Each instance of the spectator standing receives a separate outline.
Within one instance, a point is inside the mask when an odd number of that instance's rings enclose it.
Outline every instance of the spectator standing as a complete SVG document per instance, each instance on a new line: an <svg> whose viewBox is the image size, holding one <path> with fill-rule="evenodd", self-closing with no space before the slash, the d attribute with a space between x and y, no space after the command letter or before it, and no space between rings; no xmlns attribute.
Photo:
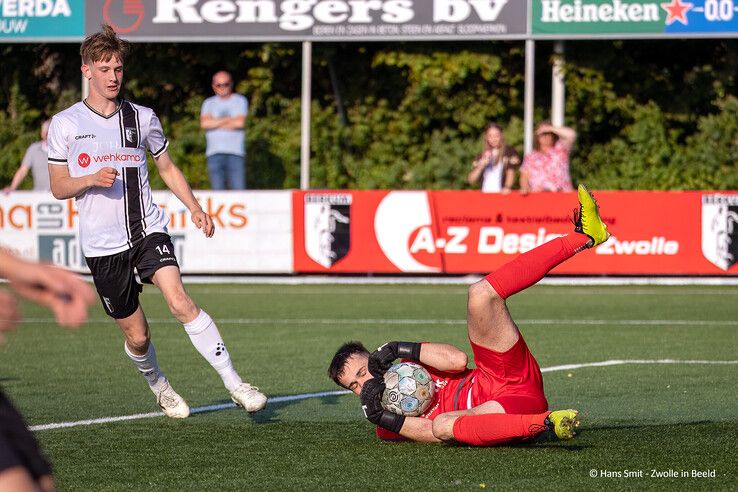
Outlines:
<svg viewBox="0 0 738 492"><path fill-rule="evenodd" d="M535 131L536 137L533 151L525 156L521 169L521 193L551 191L573 191L569 168L569 157L572 146L577 136L576 131L568 127L554 127L548 122L542 122Z"/></svg>
<svg viewBox="0 0 738 492"><path fill-rule="evenodd" d="M33 186L33 191L50 191L50 187L48 167L48 156L47 137L50 120L46 120L42 124L40 132L41 140L32 143L27 149L20 166L17 170L10 184L3 189L4 193L8 193L16 190L25 178L30 170L32 174Z"/></svg>
<svg viewBox="0 0 738 492"><path fill-rule="evenodd" d="M217 190L229 189L234 190L246 189L245 159L245 124L248 111L248 101L246 97L233 93L233 81L230 73L226 71L219 71L212 76L212 87L215 95L206 99L201 107L200 125L206 132L206 153L208 172L212 189Z"/></svg>
<svg viewBox="0 0 738 492"><path fill-rule="evenodd" d="M510 192L514 184L515 172L520 166L521 161L520 156L515 149L505 144L502 128L497 123L490 123L485 130L483 149L473 162L472 169L467 178L469 184L474 185L481 179L481 191L487 193L501 193L506 194Z"/></svg>

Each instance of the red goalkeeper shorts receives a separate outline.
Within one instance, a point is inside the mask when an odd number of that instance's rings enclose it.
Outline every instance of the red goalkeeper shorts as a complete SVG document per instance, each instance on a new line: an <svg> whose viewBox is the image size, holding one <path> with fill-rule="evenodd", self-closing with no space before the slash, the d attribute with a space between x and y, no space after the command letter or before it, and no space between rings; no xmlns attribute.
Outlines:
<svg viewBox="0 0 738 492"><path fill-rule="evenodd" d="M545 412L549 408L544 392L542 375L538 363L529 350L521 334L515 345L506 352L498 352L482 346L471 343L477 369L474 373L474 378L470 398L471 406L477 406L491 400L497 401L505 410L509 414L535 414Z"/></svg>

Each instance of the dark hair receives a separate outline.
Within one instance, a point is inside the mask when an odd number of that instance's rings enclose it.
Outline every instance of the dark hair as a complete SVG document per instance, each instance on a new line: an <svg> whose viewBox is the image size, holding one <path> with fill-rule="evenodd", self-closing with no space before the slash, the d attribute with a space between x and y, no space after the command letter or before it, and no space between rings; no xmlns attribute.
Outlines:
<svg viewBox="0 0 738 492"><path fill-rule="evenodd" d="M536 151L540 150L540 146L539 137L542 134L539 134L539 130L541 126L547 125L551 126L552 124L550 120L544 120L539 123L536 128L535 135L533 143L533 147ZM554 141L554 145L560 138L556 133L550 132L545 132L552 135Z"/></svg>
<svg viewBox="0 0 738 492"><path fill-rule="evenodd" d="M351 341L343 344L336 352L328 369L328 376L337 384L343 387L339 381L339 379L344 373L347 360L354 354L369 354L369 352L361 342L355 341Z"/></svg>
<svg viewBox="0 0 738 492"><path fill-rule="evenodd" d="M90 35L85 38L80 49L83 64L89 64L102 61L107 62L115 56L123 63L130 48L130 43L119 38L113 28L107 24L102 24L99 32Z"/></svg>

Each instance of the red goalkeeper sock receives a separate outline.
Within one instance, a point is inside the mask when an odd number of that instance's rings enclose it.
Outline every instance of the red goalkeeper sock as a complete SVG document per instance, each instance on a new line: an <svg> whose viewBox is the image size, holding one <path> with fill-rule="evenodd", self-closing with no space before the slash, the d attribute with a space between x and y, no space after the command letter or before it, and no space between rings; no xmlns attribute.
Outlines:
<svg viewBox="0 0 738 492"><path fill-rule="evenodd" d="M523 441L534 437L548 429L545 421L550 412L540 413L542 414L530 415L494 414L465 415L456 419L453 426L453 434L456 441L467 444L478 446L492 446Z"/></svg>
<svg viewBox="0 0 738 492"><path fill-rule="evenodd" d="M494 272L489 274L485 278L501 298L505 299L533 285L543 278L548 272L558 265L584 249L590 238L583 234L574 234L556 238L520 255Z"/></svg>

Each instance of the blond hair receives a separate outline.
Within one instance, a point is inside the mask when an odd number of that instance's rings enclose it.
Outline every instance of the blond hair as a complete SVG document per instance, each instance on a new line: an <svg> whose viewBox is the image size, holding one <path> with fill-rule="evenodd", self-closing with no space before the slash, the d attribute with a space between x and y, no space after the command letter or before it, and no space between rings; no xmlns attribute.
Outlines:
<svg viewBox="0 0 738 492"><path fill-rule="evenodd" d="M116 56L122 63L130 50L130 43L119 38L113 28L107 24L102 24L99 32L90 35L85 38L80 49L83 64L89 64L100 61L107 62Z"/></svg>

